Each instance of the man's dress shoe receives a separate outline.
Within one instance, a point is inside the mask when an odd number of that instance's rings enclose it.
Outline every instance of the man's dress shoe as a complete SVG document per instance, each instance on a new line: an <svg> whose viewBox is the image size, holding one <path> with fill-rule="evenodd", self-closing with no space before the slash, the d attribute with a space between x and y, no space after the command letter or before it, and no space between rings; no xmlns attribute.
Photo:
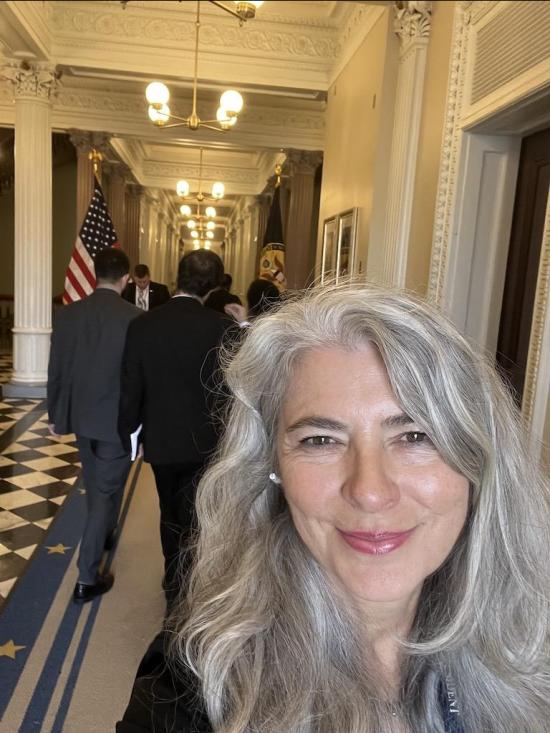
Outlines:
<svg viewBox="0 0 550 733"><path fill-rule="evenodd" d="M114 580L114 576L111 574L99 575L96 584L86 584L79 582L76 583L73 594L73 601L78 604L82 604L91 601L98 596L108 592L112 587Z"/></svg>

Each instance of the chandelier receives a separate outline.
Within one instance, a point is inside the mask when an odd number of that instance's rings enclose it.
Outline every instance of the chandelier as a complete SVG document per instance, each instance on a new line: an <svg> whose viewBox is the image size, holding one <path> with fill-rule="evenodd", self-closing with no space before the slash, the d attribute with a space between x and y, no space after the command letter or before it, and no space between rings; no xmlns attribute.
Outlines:
<svg viewBox="0 0 550 733"><path fill-rule="evenodd" d="M182 200L190 197L194 199L196 203L196 210L194 214L189 204L182 204L180 207L180 213L185 217L189 217L186 222L191 238L197 242L207 242L214 238L214 229L216 228L215 219L217 215L216 209L211 205L206 206L203 214L201 206L210 199L219 200L224 197L225 189L224 184L218 181L213 184L210 197L205 196L202 190L202 179L203 149L201 146L199 161L199 180L198 193L190 195L190 184L184 179L179 180L176 185L176 193Z"/></svg>
<svg viewBox="0 0 550 733"><path fill-rule="evenodd" d="M184 126L194 131L201 127L223 132L230 130L236 123L243 106L243 98L237 90L227 90L221 96L215 119L201 120L197 112L198 64L199 37L200 27L200 0L197 0L197 8L195 28L194 70L191 113L185 118L171 113L169 105L170 93L168 88L164 83L156 81L149 84L146 89L146 99L149 105L148 114L151 121L158 127L173 127ZM224 10L239 18L241 24L249 18L254 18L256 9L264 2L236 2L235 10L222 3L211 0L215 6Z"/></svg>

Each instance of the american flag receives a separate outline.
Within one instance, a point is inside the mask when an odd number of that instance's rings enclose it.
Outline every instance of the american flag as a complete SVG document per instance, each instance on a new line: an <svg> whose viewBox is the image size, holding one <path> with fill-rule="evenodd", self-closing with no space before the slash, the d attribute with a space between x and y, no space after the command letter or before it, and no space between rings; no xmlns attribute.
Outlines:
<svg viewBox="0 0 550 733"><path fill-rule="evenodd" d="M94 265L94 260L97 253L108 247L118 247L117 236L112 223L101 187L96 177L94 177L94 192L82 226L74 247L66 274L63 297L63 303L67 304L81 299L92 293L96 284Z"/></svg>

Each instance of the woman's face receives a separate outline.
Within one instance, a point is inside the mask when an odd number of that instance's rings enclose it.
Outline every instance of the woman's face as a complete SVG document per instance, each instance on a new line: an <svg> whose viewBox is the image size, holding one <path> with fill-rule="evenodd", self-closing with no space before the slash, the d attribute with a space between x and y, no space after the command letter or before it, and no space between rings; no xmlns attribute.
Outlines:
<svg viewBox="0 0 550 733"><path fill-rule="evenodd" d="M469 491L468 481L445 463L426 434L403 412L392 391L383 362L376 348L369 344L352 351L341 348L318 348L307 351L298 362L283 401L277 447L282 486L296 529L312 554L341 589L362 605L384 602L414 603L425 579L441 565L450 553L464 525L468 511Z"/></svg>

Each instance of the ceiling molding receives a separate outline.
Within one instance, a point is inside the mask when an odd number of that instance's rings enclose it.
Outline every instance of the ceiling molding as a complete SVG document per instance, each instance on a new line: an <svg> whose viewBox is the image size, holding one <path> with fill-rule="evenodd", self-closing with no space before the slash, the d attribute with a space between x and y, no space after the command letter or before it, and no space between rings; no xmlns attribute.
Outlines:
<svg viewBox="0 0 550 733"><path fill-rule="evenodd" d="M191 77L194 46L194 4L183 3L174 9L158 9L129 4L125 10L116 2L54 2L52 17L55 59L59 64L85 68L90 66L114 70L131 69L145 76L160 75L164 78ZM324 27L267 21L258 16L255 21L240 28L234 20L219 12L202 16L199 77L208 80L223 80L229 83L268 83L272 86L298 86L319 90L326 88L331 67L340 55L339 29L333 24ZM222 52L226 55L221 65L219 56Z"/></svg>
<svg viewBox="0 0 550 733"><path fill-rule="evenodd" d="M342 51L337 61L333 66L330 73L329 86L331 86L340 74L366 38L373 27L387 10L384 6L380 6L368 5L364 3L351 4L348 12L344 26L341 31L339 40Z"/></svg>

